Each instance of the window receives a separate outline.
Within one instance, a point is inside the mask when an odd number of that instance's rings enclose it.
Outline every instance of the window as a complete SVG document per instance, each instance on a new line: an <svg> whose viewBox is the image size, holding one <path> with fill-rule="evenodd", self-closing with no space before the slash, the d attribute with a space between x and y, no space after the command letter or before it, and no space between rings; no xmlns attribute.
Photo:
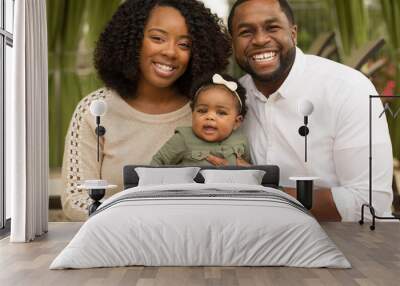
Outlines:
<svg viewBox="0 0 400 286"><path fill-rule="evenodd" d="M10 194L6 192L5 187L4 163L5 157L5 134L5 102L6 94L11 93L11 72L13 64L12 53L13 42L14 0L0 0L0 229L2 229L0 236L4 230L7 231L6 226L8 229L11 215L10 206Z"/></svg>

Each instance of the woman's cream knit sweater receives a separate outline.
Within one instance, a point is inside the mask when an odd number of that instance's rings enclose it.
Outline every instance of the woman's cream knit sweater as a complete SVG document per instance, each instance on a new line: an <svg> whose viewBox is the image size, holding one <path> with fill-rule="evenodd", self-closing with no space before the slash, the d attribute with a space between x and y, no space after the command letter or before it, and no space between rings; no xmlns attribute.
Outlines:
<svg viewBox="0 0 400 286"><path fill-rule="evenodd" d="M86 191L77 189L77 181L89 179L105 179L111 184L119 185L117 189L107 190L106 197L122 190L123 186L122 171L124 166L130 164L149 164L152 157L159 149L174 133L175 127L191 125L191 112L189 104L174 112L158 115L145 114L136 110L129 105L116 93L108 89L100 89L81 100L74 113L66 137L62 173L65 188L62 198L63 209L69 219L81 221L87 219L87 209L91 202ZM101 125L105 127L106 133L100 140L100 162L97 162L97 139L95 133L95 118L90 114L89 107L92 101L98 98L102 98L107 102L108 108L106 113L101 119Z"/></svg>

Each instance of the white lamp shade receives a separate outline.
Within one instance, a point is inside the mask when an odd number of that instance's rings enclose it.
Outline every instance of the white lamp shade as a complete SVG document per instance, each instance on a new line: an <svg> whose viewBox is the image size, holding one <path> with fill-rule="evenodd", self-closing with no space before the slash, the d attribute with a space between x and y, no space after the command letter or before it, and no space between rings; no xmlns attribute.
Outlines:
<svg viewBox="0 0 400 286"><path fill-rule="evenodd" d="M309 116L313 112L314 108L313 103L307 100L301 100L298 104L298 111L301 115L305 116Z"/></svg>
<svg viewBox="0 0 400 286"><path fill-rule="evenodd" d="M100 99L99 99L92 101L92 102L90 106L90 111L93 116L102 116L106 113L107 109L107 104L104 100Z"/></svg>

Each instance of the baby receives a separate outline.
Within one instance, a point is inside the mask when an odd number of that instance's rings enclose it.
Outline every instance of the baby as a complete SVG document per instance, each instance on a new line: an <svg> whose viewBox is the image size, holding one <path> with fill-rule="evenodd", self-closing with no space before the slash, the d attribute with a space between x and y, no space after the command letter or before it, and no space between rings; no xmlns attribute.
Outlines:
<svg viewBox="0 0 400 286"><path fill-rule="evenodd" d="M246 98L245 93L245 89L234 79L227 75L215 74L211 76L207 76L195 83L191 92L192 98L191 109L192 107L192 127L180 127L175 130L175 133L152 158L151 165L181 165L185 166L196 165L232 165L245 164L250 162L250 158L248 144L246 137L237 130L244 118L247 110L245 103Z"/></svg>

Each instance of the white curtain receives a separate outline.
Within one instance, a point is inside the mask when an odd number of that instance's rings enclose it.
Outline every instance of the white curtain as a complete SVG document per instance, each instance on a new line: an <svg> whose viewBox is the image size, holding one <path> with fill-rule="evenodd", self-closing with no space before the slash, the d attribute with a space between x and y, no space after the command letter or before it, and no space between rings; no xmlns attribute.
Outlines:
<svg viewBox="0 0 400 286"><path fill-rule="evenodd" d="M48 92L47 37L46 0L16 0L15 4L14 33L14 50L13 94L6 96L6 187L11 189L11 233L10 242L27 242L32 240L46 232L48 228L48 105Z"/></svg>

